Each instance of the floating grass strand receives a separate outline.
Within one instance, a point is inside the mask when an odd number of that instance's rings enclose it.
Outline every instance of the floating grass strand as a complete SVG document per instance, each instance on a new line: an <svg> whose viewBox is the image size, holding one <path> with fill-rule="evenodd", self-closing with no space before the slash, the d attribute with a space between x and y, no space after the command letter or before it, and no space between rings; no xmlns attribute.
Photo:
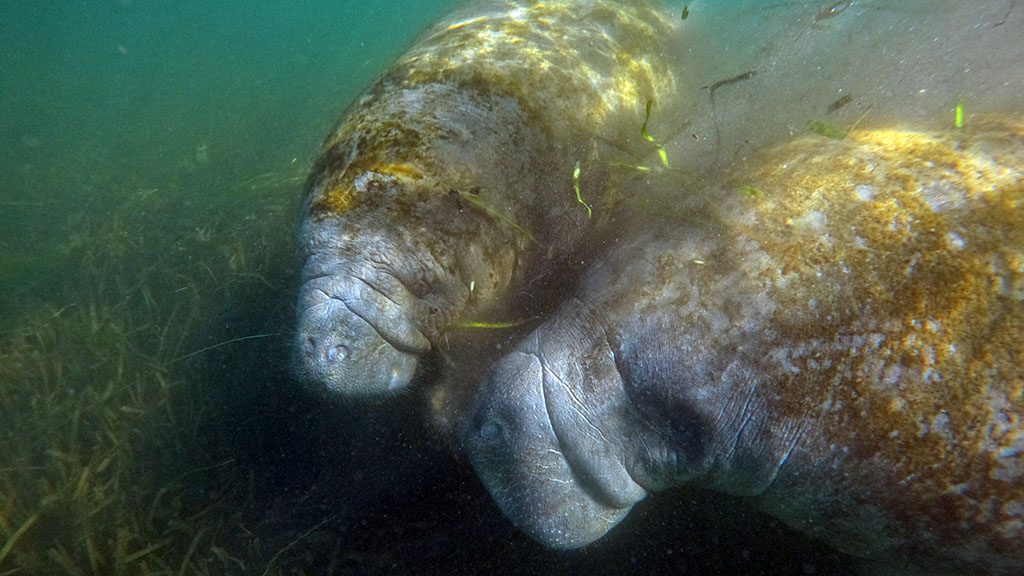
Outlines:
<svg viewBox="0 0 1024 576"><path fill-rule="evenodd" d="M649 122L652 109L654 103L653 99L648 99L646 103L645 112L645 118L641 130L642 137L656 147L659 157L663 167L668 168L669 164L666 149L649 134L647 129Z"/></svg>
<svg viewBox="0 0 1024 576"><path fill-rule="evenodd" d="M242 181L237 184L237 188L243 188L251 191L263 189L285 188L298 185L305 181L306 177L306 173L282 173L270 171L262 173Z"/></svg>
<svg viewBox="0 0 1024 576"><path fill-rule="evenodd" d="M460 191L459 196L484 212L506 224L521 234L533 244L537 244L537 242L531 233L506 215L499 212L484 202L476 195Z"/></svg>
<svg viewBox="0 0 1024 576"><path fill-rule="evenodd" d="M492 322L472 321L460 322L452 325L452 329L503 329L516 327L522 325L531 320L531 318L517 320Z"/></svg>
<svg viewBox="0 0 1024 576"><path fill-rule="evenodd" d="M573 185L577 201L585 207L588 215L588 219L592 219L592 210L590 205L583 200L580 189L580 165L579 161L576 161L573 173Z"/></svg>
<svg viewBox="0 0 1024 576"><path fill-rule="evenodd" d="M647 166L628 163L616 161L609 161L607 164L610 166L620 168L624 168L637 171L643 173L647 173L651 172L651 168Z"/></svg>
<svg viewBox="0 0 1024 576"><path fill-rule="evenodd" d="M868 106L858 117L850 127L847 132L850 133L854 132L864 119L871 110L872 106Z"/></svg>

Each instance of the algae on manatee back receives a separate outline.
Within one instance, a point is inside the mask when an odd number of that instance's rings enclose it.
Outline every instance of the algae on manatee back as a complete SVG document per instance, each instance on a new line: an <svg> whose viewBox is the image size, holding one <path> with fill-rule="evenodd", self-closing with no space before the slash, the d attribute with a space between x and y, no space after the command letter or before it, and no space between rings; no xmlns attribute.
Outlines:
<svg viewBox="0 0 1024 576"><path fill-rule="evenodd" d="M654 98L666 108L680 104L686 79L677 75L669 47L680 45L679 24L660 2L560 1L539 3L524 1L474 5L429 30L351 108L326 141L310 177L300 238L303 278L298 297L298 328L294 347L298 375L313 388L338 396L384 396L405 389L422 370L421 362L443 342L448 327L476 318L524 316L546 307L545 281L571 270L571 262L585 257L620 202L614 173L608 170L604 157L641 156L648 148L637 142L637 130L668 165L665 148L646 132ZM457 359L460 351L451 349L445 355ZM463 359L477 366L481 357Z"/></svg>
<svg viewBox="0 0 1024 576"><path fill-rule="evenodd" d="M1024 423L1006 416L1024 411L1018 357L1024 354L1024 161L1024 123L1014 116L975 122L972 131L861 130L842 140L802 136L735 166L724 181L711 181L684 217L640 218L593 261L559 309L525 337L482 378L473 412L465 415L463 443L478 474L508 518L542 544L557 549L583 547L605 537L649 492L683 486L742 496L755 508L873 567L897 564L920 573L1016 574L1024 568L1024 508L1009 506L987 515L991 503L1024 500L1019 447ZM769 194L739 195L729 178L773 191Z"/></svg>

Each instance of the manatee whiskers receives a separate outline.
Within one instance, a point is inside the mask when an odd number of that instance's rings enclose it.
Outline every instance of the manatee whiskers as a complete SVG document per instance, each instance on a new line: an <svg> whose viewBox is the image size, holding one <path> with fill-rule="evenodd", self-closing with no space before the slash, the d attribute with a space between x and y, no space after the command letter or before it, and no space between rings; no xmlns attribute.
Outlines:
<svg viewBox="0 0 1024 576"><path fill-rule="evenodd" d="M221 347L241 342L278 336L284 336L288 334L282 332L277 332L273 333L267 333L242 336L219 342L215 344L201 348L169 360L168 364L173 364Z"/></svg>

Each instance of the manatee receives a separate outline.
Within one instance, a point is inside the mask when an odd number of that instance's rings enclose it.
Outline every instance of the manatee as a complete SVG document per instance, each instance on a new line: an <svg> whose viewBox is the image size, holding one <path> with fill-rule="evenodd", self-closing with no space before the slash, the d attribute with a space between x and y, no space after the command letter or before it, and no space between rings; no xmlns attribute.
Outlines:
<svg viewBox="0 0 1024 576"><path fill-rule="evenodd" d="M683 215L631 228L580 277L574 296L492 367L481 386L463 433L464 448L482 481L510 521L550 548L586 546L615 526L647 493L684 485L745 497L752 506L872 566L933 573L1024 574L1024 122L993 119L951 133L877 129L856 131L840 141L808 135L763 153L694 197Z"/></svg>
<svg viewBox="0 0 1024 576"><path fill-rule="evenodd" d="M516 302L551 271L576 260L616 207L616 164L634 162L656 149L640 135L652 112L674 108L683 89L662 54L680 52L669 44L677 37L677 13L656 3L601 0L535 2L523 0L480 4L432 28L352 106L326 140L308 181L298 247L302 259L295 350L297 373L314 388L343 396L372 396L402 389L411 382L423 357L434 348L447 329L468 322L515 319L526 305Z"/></svg>

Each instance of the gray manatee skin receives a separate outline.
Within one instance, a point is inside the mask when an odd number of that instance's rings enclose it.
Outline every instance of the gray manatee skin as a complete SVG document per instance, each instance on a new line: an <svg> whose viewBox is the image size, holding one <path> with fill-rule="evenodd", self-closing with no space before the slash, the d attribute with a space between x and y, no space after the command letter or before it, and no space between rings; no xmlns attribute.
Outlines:
<svg viewBox="0 0 1024 576"><path fill-rule="evenodd" d="M437 345L447 331L465 322L511 319L517 295L552 270L578 256L579 247L608 220L617 203L609 161L629 161L654 149L639 136L648 100L658 101L658 110L673 107L682 90L664 59L678 31L675 12L656 3L599 0L536 2L521 0L479 3L432 28L353 105L327 139L309 178L298 249L303 262L294 353L298 373L312 388L343 396L385 395L408 386L422 357ZM593 213L575 198L574 167L580 166L578 184Z"/></svg>
<svg viewBox="0 0 1024 576"><path fill-rule="evenodd" d="M510 520L546 546L572 549L595 541L617 524L647 493L685 484L747 497L753 506L869 564L872 574L885 567L907 573L1024 574L1024 123L992 120L952 134L861 129L841 141L805 136L733 172L734 179L703 194L686 215L637 229L606 252L582 278L574 297L494 366L482 385L463 434L464 446L479 476Z"/></svg>

